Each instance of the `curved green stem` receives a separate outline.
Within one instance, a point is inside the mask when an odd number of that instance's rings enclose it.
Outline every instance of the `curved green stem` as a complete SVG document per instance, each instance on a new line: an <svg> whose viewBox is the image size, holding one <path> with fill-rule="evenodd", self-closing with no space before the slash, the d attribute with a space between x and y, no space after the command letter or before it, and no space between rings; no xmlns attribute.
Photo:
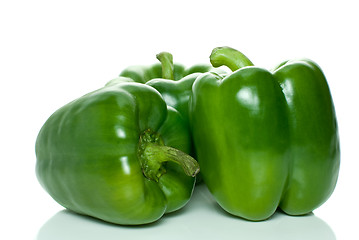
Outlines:
<svg viewBox="0 0 359 240"><path fill-rule="evenodd" d="M161 62L162 68L162 78L167 79L174 80L174 72L173 57L171 53L166 52L162 52L158 54L157 53L156 58Z"/></svg>
<svg viewBox="0 0 359 240"><path fill-rule="evenodd" d="M214 49L213 50L210 56L210 61L213 67L227 66L228 67L233 71L235 71L243 67L249 66L253 66L253 63L243 54L237 50L229 47L218 47Z"/></svg>
<svg viewBox="0 0 359 240"><path fill-rule="evenodd" d="M168 162L173 162L179 164L182 168L185 174L194 178L200 169L199 165L196 160L189 155L177 149L167 146L163 146L152 143L148 143L144 151L144 155L147 167L147 172L144 173L150 176L146 176L155 180L160 177L158 174L162 175L164 173L160 170L163 163Z"/></svg>
<svg viewBox="0 0 359 240"><path fill-rule="evenodd" d="M166 173L166 168L162 165L166 162L173 162L179 164L182 168L185 174L194 178L200 170L198 162L193 158L189 155L177 149L167 146L163 145L163 142L159 135L155 133L150 130L146 130L140 137L139 147L138 150L138 154L143 173L149 179L158 182L161 176Z"/></svg>

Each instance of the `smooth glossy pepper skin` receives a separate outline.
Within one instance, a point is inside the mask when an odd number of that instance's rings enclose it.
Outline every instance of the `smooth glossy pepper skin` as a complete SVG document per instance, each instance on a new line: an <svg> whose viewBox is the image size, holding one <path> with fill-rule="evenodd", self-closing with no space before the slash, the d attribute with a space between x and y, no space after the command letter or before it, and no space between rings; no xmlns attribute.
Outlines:
<svg viewBox="0 0 359 240"><path fill-rule="evenodd" d="M167 79L163 79L157 78L158 79L153 79L146 83L148 85L153 87L160 92L163 97L168 105L173 107L180 112L186 122L190 127L189 119L188 106L190 97L192 93L192 86L196 78L202 73L193 73L186 76L177 81Z"/></svg>
<svg viewBox="0 0 359 240"><path fill-rule="evenodd" d="M175 109L168 107L158 91L144 84L123 82L110 85L83 96L73 101L56 111L46 122L40 131L36 141L36 155L37 159L36 170L38 180L49 194L60 204L73 211L101 219L112 223L128 225L144 224L156 221L164 214L181 208L188 202L193 190L195 178L185 175L184 169L194 176L199 170L196 161L184 153L190 151L190 133L182 117ZM173 162L178 158L185 159L181 166Z"/></svg>
<svg viewBox="0 0 359 240"><path fill-rule="evenodd" d="M158 78L153 79L146 82L146 85L150 86L156 89L161 95L165 101L167 105L172 107L176 109L182 116L187 125L189 126L189 120L188 107L189 99L192 93L192 86L195 79L202 73L193 73L186 76L177 81L172 80L168 79ZM107 86L115 85L122 82L136 82L134 79L127 77L120 76L108 82L106 85Z"/></svg>
<svg viewBox="0 0 359 240"><path fill-rule="evenodd" d="M206 73L197 78L193 86L193 94L190 105L190 112L194 142L204 181L220 206L229 213L250 220L256 221L268 219L278 208L291 215L300 215L308 213L317 208L327 200L335 188L339 169L339 139L334 108L329 89L323 73L316 64L309 60L289 61L282 64L272 72L254 66L244 55L233 49L226 47L214 49L210 58L213 66L228 65L234 72L224 77L211 73Z"/></svg>

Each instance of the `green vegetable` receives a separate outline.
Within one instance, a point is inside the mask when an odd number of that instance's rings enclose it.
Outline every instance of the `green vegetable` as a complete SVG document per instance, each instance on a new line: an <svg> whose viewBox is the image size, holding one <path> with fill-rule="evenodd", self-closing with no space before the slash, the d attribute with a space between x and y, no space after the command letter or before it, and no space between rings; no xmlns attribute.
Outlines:
<svg viewBox="0 0 359 240"><path fill-rule="evenodd" d="M192 86L196 78L202 73L207 72L213 69L210 65L196 65L181 74L180 79L175 80L174 75L179 76L178 71L174 71L178 74L174 74L173 70L174 68L171 54L166 52L161 53L156 56L160 61L162 65L162 70L163 74L162 78L155 78L147 82L146 84L153 87L160 92L163 97L168 105L173 107L178 110L186 121L189 127L189 120L188 107L189 99L192 93Z"/></svg>
<svg viewBox="0 0 359 240"><path fill-rule="evenodd" d="M143 83L153 87L160 92L167 104L180 112L188 125L189 123L188 104L191 93L192 85L195 79L202 73L210 71L224 72L220 70L215 70L212 66L205 64L198 64L186 69L183 65L173 63L173 56L167 52L160 52L156 57L161 63L148 66L131 66L122 71L119 77L110 81L107 85L115 84L124 81L129 81Z"/></svg>
<svg viewBox="0 0 359 240"><path fill-rule="evenodd" d="M226 65L234 72L224 77L213 73L206 73L198 77L193 86L193 94L190 106L190 114L192 118L193 136L199 163L204 181L220 206L229 213L254 221L267 219L279 208L291 215L300 215L308 213L317 208L326 201L334 190L338 176L340 157L337 123L331 95L325 78L320 68L310 60L287 61L271 72L254 66L242 53L227 47L213 49L210 59L214 67Z"/></svg>
<svg viewBox="0 0 359 240"><path fill-rule="evenodd" d="M56 111L46 122L40 131L36 141L36 153L37 161L36 170L39 181L48 193L60 204L73 211L101 219L112 223L130 225L150 223L159 219L163 214L175 211L183 207L188 201L192 193L195 181L194 177L199 170L198 164L193 158L186 154L190 151L191 144L189 130L181 115L173 107L168 107L159 93L152 87L142 84L123 81L110 84L100 89L83 96L73 101Z"/></svg>
<svg viewBox="0 0 359 240"><path fill-rule="evenodd" d="M134 82L145 83L153 79L160 78L168 79L177 81L190 74L195 73L200 73L207 72L213 69L213 67L209 65L205 64L198 64L188 68L186 68L182 65L177 63L173 64L173 58L171 54L166 52L162 52L157 55L157 59L161 62L150 66L131 66L125 69L121 72L119 76L129 78L133 80Z"/></svg>

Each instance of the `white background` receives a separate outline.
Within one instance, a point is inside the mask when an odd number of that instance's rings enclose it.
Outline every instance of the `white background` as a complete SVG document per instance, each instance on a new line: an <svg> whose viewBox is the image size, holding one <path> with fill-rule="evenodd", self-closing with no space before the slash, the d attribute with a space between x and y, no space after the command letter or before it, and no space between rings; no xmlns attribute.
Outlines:
<svg viewBox="0 0 359 240"><path fill-rule="evenodd" d="M299 239L306 234L306 239L358 239L358 223L359 207L358 186L359 182L358 145L359 62L358 33L359 16L356 1L343 0L339 1L231 1L186 1L65 1L5 1L0 2L0 103L1 195L0 200L1 212L0 239L7 239L103 239L138 238L145 235L158 239L178 238L197 239L201 237L217 239L225 234L230 239L259 239L264 236L270 239ZM272 220L265 223L250 223L224 214L216 207L205 188L196 191L190 204L181 212L163 218L158 224L141 228L126 228L105 224L70 214L51 199L38 183L34 172L35 162L34 145L38 131L47 118L57 109L68 102L88 92L101 87L109 80L117 76L124 67L136 64L151 64L156 62L155 54L161 51L172 52L175 61L187 66L200 62L208 63L208 57L213 47L228 45L243 52L259 67L270 68L286 59L306 57L317 62L325 73L331 89L336 108L341 140L341 167L337 187L331 198L312 215L305 218L291 218L277 213Z"/></svg>

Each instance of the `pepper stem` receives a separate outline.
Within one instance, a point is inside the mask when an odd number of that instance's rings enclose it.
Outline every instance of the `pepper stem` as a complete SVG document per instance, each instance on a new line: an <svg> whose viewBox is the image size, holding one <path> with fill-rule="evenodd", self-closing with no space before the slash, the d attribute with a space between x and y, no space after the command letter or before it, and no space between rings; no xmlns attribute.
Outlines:
<svg viewBox="0 0 359 240"><path fill-rule="evenodd" d="M167 146L163 146L152 143L148 143L144 151L144 155L146 159L146 164L148 168L147 177L157 180L161 176L157 176L163 174L163 170L161 170L162 164L166 162L173 162L179 164L182 168L185 174L194 178L200 169L199 165L196 160L187 154L177 149ZM160 171L156 173L157 169ZM151 170L155 170L152 173Z"/></svg>
<svg viewBox="0 0 359 240"><path fill-rule="evenodd" d="M253 63L243 54L239 51L235 49L228 47L218 47L214 49L213 50L210 56L210 61L213 67L227 66L228 67L233 71L235 71L241 68L248 66L253 66Z"/></svg>
<svg viewBox="0 0 359 240"><path fill-rule="evenodd" d="M187 154L177 149L167 146L165 146L160 136L156 133L148 129L140 137L140 139L138 151L138 155L143 172L146 177L151 180L158 182L161 176L166 173L166 170L163 163L169 162L173 162L179 164L182 168L185 174L189 176L194 177L200 170L198 162L193 158Z"/></svg>
<svg viewBox="0 0 359 240"><path fill-rule="evenodd" d="M161 62L162 68L162 78L167 79L174 80L174 72L173 57L171 53L166 52L162 52L158 54L157 53L156 58Z"/></svg>

